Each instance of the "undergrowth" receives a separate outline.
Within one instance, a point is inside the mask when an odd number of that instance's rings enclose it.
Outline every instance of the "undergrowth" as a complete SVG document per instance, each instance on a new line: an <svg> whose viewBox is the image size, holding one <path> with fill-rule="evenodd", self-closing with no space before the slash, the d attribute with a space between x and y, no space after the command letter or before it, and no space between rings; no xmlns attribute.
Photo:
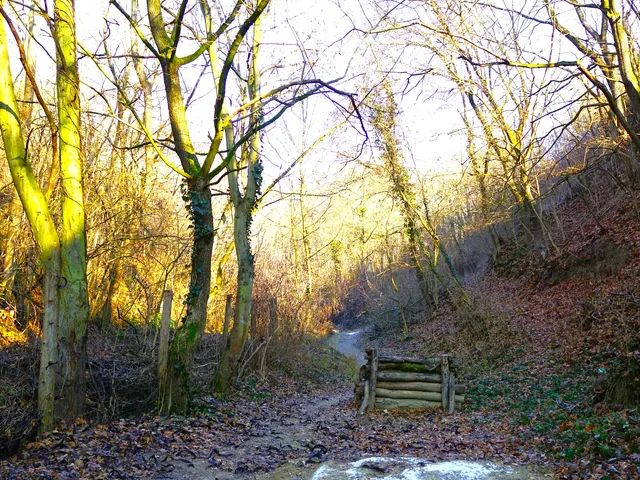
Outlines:
<svg viewBox="0 0 640 480"><path fill-rule="evenodd" d="M504 362L509 351L522 340L515 332L507 314L486 298L472 298L470 305L461 307L455 314L455 324L457 328L455 353L466 365L468 371L487 370Z"/></svg>
<svg viewBox="0 0 640 480"><path fill-rule="evenodd" d="M594 396L594 388L607 373L594 360L593 364L555 365L552 360L549 365L533 365L527 362L514 363L508 370L477 380L469 390L470 403L466 409L486 409L493 413L488 419L497 416L509 420L514 428L540 450L559 459L573 460L579 458L588 458L598 460L607 460L613 457L622 458L640 452L640 415L636 409L616 411L596 402ZM559 374L540 370L551 369Z"/></svg>
<svg viewBox="0 0 640 480"><path fill-rule="evenodd" d="M90 328L87 345L89 362L87 385L87 418L95 421L104 422L116 418L136 414L151 409L155 399L156 386L155 367L155 356L141 348L140 339L130 333L124 332L119 336L101 334L96 328ZM34 438L38 424L37 403L37 386L40 342L34 337L25 342L13 344L0 349L0 456L12 453L25 442Z"/></svg>

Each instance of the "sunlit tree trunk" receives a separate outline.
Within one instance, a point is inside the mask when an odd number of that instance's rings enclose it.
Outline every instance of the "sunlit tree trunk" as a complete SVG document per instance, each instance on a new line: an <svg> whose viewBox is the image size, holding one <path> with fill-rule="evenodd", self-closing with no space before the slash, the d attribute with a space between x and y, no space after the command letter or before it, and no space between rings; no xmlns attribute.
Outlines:
<svg viewBox="0 0 640 480"><path fill-rule="evenodd" d="M57 47L57 78L58 120L60 144L60 171L62 194L61 204L62 212L61 261L60 319L58 331L59 351L58 369L60 398L56 405L56 414L60 419L69 420L83 415L86 392L86 334L89 312L86 269L86 243L83 183L83 166L80 124L80 102L79 79L76 54L76 37L74 0L56 0L54 9Z"/></svg>
<svg viewBox="0 0 640 480"><path fill-rule="evenodd" d="M120 236L124 239L117 242L117 247L113 248L108 263L107 286L104 300L98 314L98 319L103 329L112 323L115 306L115 300L122 286L123 278L123 265L122 251L128 243L126 239L131 235L133 228L132 222L127 221L122 225L114 227L122 232ZM131 49L132 60L143 97L143 124L147 131L153 132L152 109L152 84L146 74L139 49L139 40L134 28L130 25ZM125 119L127 99L119 92L117 97L115 130L111 142L114 147L111 153L109 169L116 175L115 170L116 166L125 169L125 157L122 147L126 145L131 137L131 131ZM143 212L145 207L141 203L147 198L149 176L152 171L155 158L152 147L146 142L144 149L144 164L136 202L128 213L129 218L133 217L137 212ZM138 0L131 0L131 16L134 22L138 22L140 18ZM127 65L124 72L124 84L128 86L129 69ZM116 72L116 68L112 59L108 59L109 65L112 72ZM147 301L147 327L152 308Z"/></svg>
<svg viewBox="0 0 640 480"><path fill-rule="evenodd" d="M300 168L300 189L298 199L300 214L301 237L305 262L306 274L307 279L305 289L305 297L309 300L313 289L313 271L311 261L310 234L309 230L307 227L307 217L305 212L303 199L305 187L304 178L302 170Z"/></svg>
<svg viewBox="0 0 640 480"><path fill-rule="evenodd" d="M262 180L262 165L260 159L260 134L253 134L246 151L246 158L242 158L240 164L234 158L229 164L227 171L230 192L234 210L234 240L238 267L236 301L233 326L228 343L224 348L216 378L214 388L219 391L225 391L231 386L238 368L238 363L247 339L251 320L252 298L255 270L254 258L250 241L252 216L258 193ZM249 127L261 123L262 109L258 99L260 95L260 74L258 64L261 36L261 17L254 22L252 52L248 88L250 102L254 102L251 111ZM244 191L241 190L238 177L241 167L246 167L246 181ZM228 148L231 148L234 141L232 128L228 128L225 133Z"/></svg>
<svg viewBox="0 0 640 480"><path fill-rule="evenodd" d="M20 200L14 190L10 190L9 206L7 216L8 225L7 234L0 238L0 252L3 256L0 271L0 297L9 298L11 295L18 268L17 250L17 243L23 212ZM35 9L31 9L28 16L26 36L24 40L26 60L32 72L36 72L36 52L32 36L35 24ZM34 91L30 80L25 74L22 90L21 120L26 127L30 124L33 111ZM16 301L16 304L25 303Z"/></svg>
<svg viewBox="0 0 640 480"><path fill-rule="evenodd" d="M41 348L38 394L38 408L41 419L40 432L51 430L53 425L54 415L55 382L56 378L55 366L58 360L56 333L58 318L58 289L60 278L60 242L52 216L43 193L38 184L26 154L24 140L19 120L19 112L11 74L4 23L0 20L0 102L3 106L0 110L0 123L5 151L13 182L25 212L39 250L40 260L44 273L44 313L42 325ZM4 2L0 0L0 8Z"/></svg>
<svg viewBox="0 0 640 480"><path fill-rule="evenodd" d="M0 276L0 298L10 299L16 282L16 278L18 267L17 250L17 243L23 211L20 199L14 191L10 191L10 198L8 205L6 216L6 224L3 225L4 233L0 238L0 253L1 257Z"/></svg>
<svg viewBox="0 0 640 480"><path fill-rule="evenodd" d="M299 266L299 255L298 242L296 236L296 218L295 205L293 200L289 202L290 239L290 241L292 252L292 264L294 280L294 287L296 292L298 292L300 283Z"/></svg>
<svg viewBox="0 0 640 480"><path fill-rule="evenodd" d="M148 132L153 132L153 104L152 91L153 85L144 69L143 59L140 57L139 46L139 40L132 27L131 32L131 52L133 56L133 62L136 73L143 95L143 122ZM155 160L155 156L150 145L144 147L145 162L142 179L142 184L143 190L147 185L149 180L149 176L152 171ZM139 14L138 0L131 0L131 14L134 22L138 22Z"/></svg>

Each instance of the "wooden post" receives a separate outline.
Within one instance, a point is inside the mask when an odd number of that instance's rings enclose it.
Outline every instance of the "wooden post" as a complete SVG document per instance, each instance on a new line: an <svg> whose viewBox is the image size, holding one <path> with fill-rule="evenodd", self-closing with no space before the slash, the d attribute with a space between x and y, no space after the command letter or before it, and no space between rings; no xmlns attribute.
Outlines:
<svg viewBox="0 0 640 480"><path fill-rule="evenodd" d="M371 349L369 353L370 353L370 368L369 391L368 405L367 410L369 411L373 410L375 406L375 400L376 394L375 392L377 380L378 360L378 351L375 349Z"/></svg>
<svg viewBox="0 0 640 480"><path fill-rule="evenodd" d="M442 397L442 406L443 410L448 412L450 409L449 400L450 402L450 396L449 392L450 388L450 382L449 359L449 355L445 354L440 356L441 360L441 372L442 378L441 382L442 387L441 391Z"/></svg>
<svg viewBox="0 0 640 480"><path fill-rule="evenodd" d="M167 376L167 367L170 327L172 306L173 292L170 290L164 290L163 294L160 336L158 351L158 375L159 391L163 392Z"/></svg>
<svg viewBox="0 0 640 480"><path fill-rule="evenodd" d="M361 415L363 414L368 405L369 399L369 380L365 380L363 400L359 409L358 414Z"/></svg>
<svg viewBox="0 0 640 480"><path fill-rule="evenodd" d="M276 337L278 330L277 305L277 298L271 298L269 302L269 314L268 337Z"/></svg>
<svg viewBox="0 0 640 480"><path fill-rule="evenodd" d="M449 377L449 381L448 390L449 394L448 411L449 415L454 413L455 405L455 376L452 372Z"/></svg>
<svg viewBox="0 0 640 480"><path fill-rule="evenodd" d="M229 327L231 319L233 315L233 295L229 294L226 297L225 311L224 316L223 336L222 341L222 352L227 348L227 344L229 335Z"/></svg>

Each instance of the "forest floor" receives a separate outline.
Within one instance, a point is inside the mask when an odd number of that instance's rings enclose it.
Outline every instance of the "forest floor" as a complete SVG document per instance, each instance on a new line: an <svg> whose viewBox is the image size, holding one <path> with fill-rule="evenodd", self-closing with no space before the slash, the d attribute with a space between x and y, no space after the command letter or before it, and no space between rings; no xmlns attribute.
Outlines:
<svg viewBox="0 0 640 480"><path fill-rule="evenodd" d="M177 479L290 478L309 479L320 464L329 459L351 460L373 456L411 456L430 462L449 460L486 460L513 465L534 465L547 472L554 466L507 428L504 421L494 421L478 411L447 415L437 411L393 412L375 412L362 416L357 416L357 406L352 401L353 384L344 382L322 387L282 379L276 390L262 388L225 400L206 399L199 402L198 413L191 417L142 417L93 426L80 422L54 432L28 445L17 455L0 463L0 478L39 478L71 479L76 478Z"/></svg>
<svg viewBox="0 0 640 480"><path fill-rule="evenodd" d="M395 339L387 335L379 341L380 348L400 354L427 356L445 352L452 353L463 366L466 376L469 403L461 414L489 424L493 431L501 428L554 464L554 477L570 479L640 479L640 288L640 197L610 199L595 211L579 198L571 199L557 211L558 223L548 218L548 227L553 243L547 258L513 243L506 244L492 270L475 283L465 286L473 302L470 311L455 311L446 305L429 319L417 318L410 327L406 336L399 325Z"/></svg>
<svg viewBox="0 0 640 480"><path fill-rule="evenodd" d="M544 476L563 479L640 479L640 413L636 407L640 390L640 216L634 202L611 202L592 218L576 198L558 211L563 229L549 226L555 246L544 260L516 245L505 245L499 260L483 279L468 287L474 308L463 314L444 304L431 318L414 318L408 326L408 336L401 327L366 341L388 353L427 356L445 352L454 354L464 369L468 390L466 404L451 416L438 411L389 412L377 411L357 417L352 381L335 379L321 384L274 375L263 383L249 382L228 398L198 398L189 417L141 416L96 425L79 421L27 444L14 456L0 460L0 479L54 478L59 479L149 479L312 478L314 470L327 461L359 459L372 456L412 456L428 462L451 460L484 460L510 465L524 465Z"/></svg>

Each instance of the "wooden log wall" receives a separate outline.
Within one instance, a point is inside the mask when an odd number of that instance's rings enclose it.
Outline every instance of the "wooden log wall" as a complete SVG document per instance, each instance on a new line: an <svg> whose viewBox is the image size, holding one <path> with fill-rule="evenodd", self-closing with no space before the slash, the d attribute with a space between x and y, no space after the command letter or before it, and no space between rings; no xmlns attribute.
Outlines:
<svg viewBox="0 0 640 480"><path fill-rule="evenodd" d="M439 407L452 414L456 405L465 401L466 386L456 384L457 364L448 354L435 358L419 358L379 355L375 349L367 349L367 364L361 367L359 380L355 388L355 398L361 402L360 413L374 408L393 409L409 409Z"/></svg>

